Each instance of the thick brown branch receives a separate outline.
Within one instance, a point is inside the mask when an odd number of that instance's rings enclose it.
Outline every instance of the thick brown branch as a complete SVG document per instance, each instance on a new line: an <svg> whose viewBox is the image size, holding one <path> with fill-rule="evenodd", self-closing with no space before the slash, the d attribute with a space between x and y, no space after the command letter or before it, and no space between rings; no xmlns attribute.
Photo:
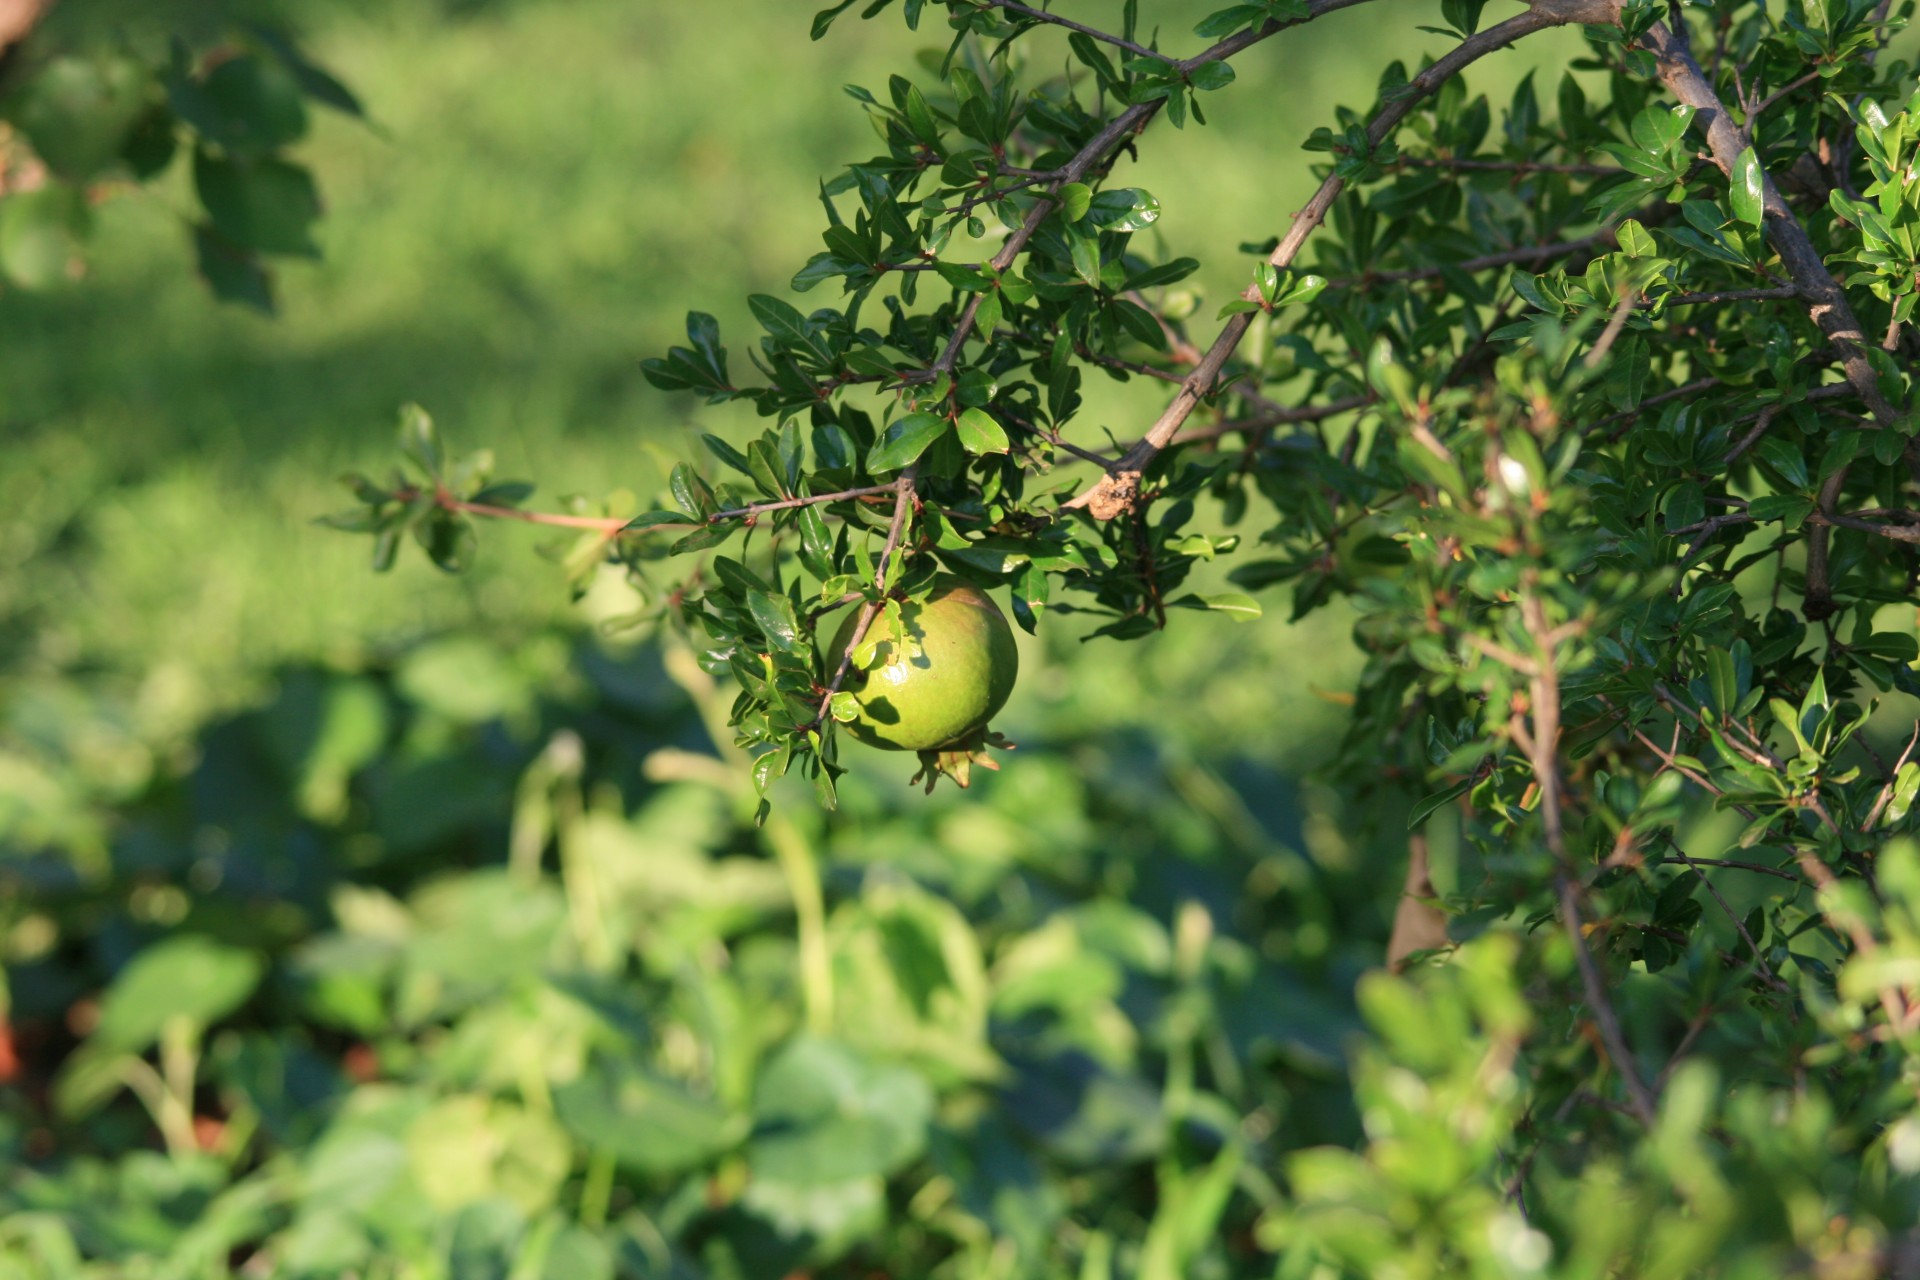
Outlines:
<svg viewBox="0 0 1920 1280"><path fill-rule="evenodd" d="M1814 511L1807 516L1808 523L1817 527L1830 526L1852 529L1895 541L1920 545L1920 524L1880 523L1865 517L1864 513L1842 513L1827 511ZM1897 513L1911 516L1915 513Z"/></svg>
<svg viewBox="0 0 1920 1280"><path fill-rule="evenodd" d="M1763 230L1801 296L1807 300L1811 318L1836 348L1847 378L1882 426L1894 424L1899 414L1881 393L1866 354L1868 340L1845 295L1769 175L1762 171ZM1706 128L1707 140L1715 165L1730 176L1748 142L1684 43L1665 24L1655 24L1642 38L1643 45L1657 57L1659 77L1681 102L1695 109Z"/></svg>
<svg viewBox="0 0 1920 1280"><path fill-rule="evenodd" d="M1146 435L1096 484L1064 505L1069 509L1085 509L1096 519L1110 519L1134 508L1145 468L1174 438L1203 397L1211 393L1225 365L1251 324L1253 311L1233 315L1169 405ZM1371 121L1366 132L1371 146L1383 142L1418 103L1475 60L1538 31L1569 21L1590 19L1560 16L1577 8L1542 5L1474 35L1411 80ZM1346 184L1338 175L1330 175L1296 216L1292 226L1269 257L1271 266L1288 269L1313 231L1321 223Z"/></svg>

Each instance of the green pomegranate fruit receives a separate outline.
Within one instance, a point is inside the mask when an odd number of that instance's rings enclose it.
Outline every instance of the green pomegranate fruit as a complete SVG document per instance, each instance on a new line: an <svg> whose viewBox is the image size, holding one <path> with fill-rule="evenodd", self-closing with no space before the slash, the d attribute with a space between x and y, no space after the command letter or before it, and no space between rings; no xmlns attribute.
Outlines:
<svg viewBox="0 0 1920 1280"><path fill-rule="evenodd" d="M860 713L844 726L858 740L883 749L933 751L957 746L977 737L1010 696L1017 676L1018 656L1012 632L1002 612L987 595L959 578L945 575L936 578L929 598L901 604L901 619L911 643L902 647L883 631L874 665L867 672L850 671L843 687L853 693ZM827 670L834 670L849 644L861 610L850 610L828 649ZM884 615L875 619L874 628L886 628Z"/></svg>

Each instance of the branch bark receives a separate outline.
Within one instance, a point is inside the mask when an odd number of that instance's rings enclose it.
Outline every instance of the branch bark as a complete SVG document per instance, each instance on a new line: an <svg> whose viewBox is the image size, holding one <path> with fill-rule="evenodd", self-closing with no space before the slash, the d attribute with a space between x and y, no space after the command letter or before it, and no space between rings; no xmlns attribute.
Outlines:
<svg viewBox="0 0 1920 1280"><path fill-rule="evenodd" d="M1065 509L1084 509L1095 519L1108 520L1135 509L1145 469L1176 436L1201 399L1212 392L1222 370L1250 326L1254 312L1242 312L1231 317L1192 373L1146 435L1094 485L1063 505ZM1612 20L1613 6L1596 0L1544 0L1527 11L1472 36L1418 75L1372 119L1366 132L1371 146L1384 142L1418 103L1474 61L1540 30L1570 22ZM1277 268L1289 268L1310 235L1320 224L1347 183L1336 174L1325 179L1267 260ZM1593 16L1604 9L1606 19Z"/></svg>
<svg viewBox="0 0 1920 1280"><path fill-rule="evenodd" d="M1845 375L1877 421L1884 426L1893 424L1900 416L1880 391L1865 352L1869 342L1844 293L1770 177L1762 169L1763 229L1809 309L1810 317L1837 349ZM1643 38L1644 46L1656 56L1660 79L1680 101L1694 108L1706 125L1707 139L1715 166L1728 176L1748 143L1686 45L1665 24L1656 24Z"/></svg>
<svg viewBox="0 0 1920 1280"><path fill-rule="evenodd" d="M1810 317L1834 347L1847 379L1879 425L1889 429L1900 416L1880 390L1867 354L1868 340L1843 291L1768 173L1762 168L1763 230L1807 306ZM1704 122L1714 164L1729 176L1750 139L1734 122L1682 37L1665 24L1655 24L1641 40L1656 57L1659 78L1679 100L1694 108ZM1822 487L1818 505L1827 522L1814 524L1808 535L1808 570L1804 609L1810 620L1829 616L1834 608L1826 569L1832 525L1832 508L1846 476L1842 469Z"/></svg>
<svg viewBox="0 0 1920 1280"><path fill-rule="evenodd" d="M1652 1128L1657 1118L1657 1099L1640 1075L1588 943L1580 909L1578 880L1565 844L1557 752L1561 735L1561 703L1554 635L1538 597L1529 589L1521 597L1521 608L1527 631L1537 650L1529 680L1531 731L1522 745L1529 750L1530 764L1539 793L1539 809L1549 850L1556 863L1555 886L1562 926L1572 946L1588 1003L1606 1050L1625 1085L1631 1110L1644 1126Z"/></svg>

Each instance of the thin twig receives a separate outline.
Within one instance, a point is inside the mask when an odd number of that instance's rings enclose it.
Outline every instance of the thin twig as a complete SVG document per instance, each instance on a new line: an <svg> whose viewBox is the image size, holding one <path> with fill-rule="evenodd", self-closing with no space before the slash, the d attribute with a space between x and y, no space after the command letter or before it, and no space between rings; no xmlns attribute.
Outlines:
<svg viewBox="0 0 1920 1280"><path fill-rule="evenodd" d="M1031 21L1056 25L1122 49L1139 56L1169 62L1174 61L1164 54L1133 41L1013 0L971 0L976 6L996 8L1027 18Z"/></svg>
<svg viewBox="0 0 1920 1280"><path fill-rule="evenodd" d="M1668 307L1798 298L1800 290L1795 286L1788 286L1710 291L1686 292L1642 299L1638 304L1641 308Z"/></svg>
<svg viewBox="0 0 1920 1280"><path fill-rule="evenodd" d="M1584 357L1584 366L1589 369L1597 368L1604 360L1607 353L1625 327L1628 317L1638 303L1640 295L1637 289L1629 288L1624 293L1595 345Z"/></svg>
<svg viewBox="0 0 1920 1280"><path fill-rule="evenodd" d="M1557 864L1555 883L1562 926L1573 948L1587 1000L1608 1053L1625 1084L1633 1113L1649 1129L1657 1122L1657 1101L1638 1071L1587 940L1580 909L1578 883L1564 841L1558 757L1561 728L1561 696L1555 656L1554 628L1549 627L1540 599L1529 586L1520 596L1521 615L1536 650L1529 682L1531 767L1539 794L1539 808L1548 847Z"/></svg>
<svg viewBox="0 0 1920 1280"><path fill-rule="evenodd" d="M1692 857L1691 862L1698 866L1713 867L1739 870L1772 876L1798 884L1804 883L1802 877L1783 869L1745 861Z"/></svg>
<svg viewBox="0 0 1920 1280"><path fill-rule="evenodd" d="M1511 172L1516 174L1545 173L1601 177L1615 177L1626 171L1619 167L1586 163L1563 163L1522 160L1518 161L1432 156L1403 156L1388 167L1414 167L1466 172Z"/></svg>
<svg viewBox="0 0 1920 1280"><path fill-rule="evenodd" d="M1808 72L1785 85L1757 102L1746 114L1744 129L1750 141L1752 128L1755 121L1780 99L1801 87L1820 78L1820 72L1816 70Z"/></svg>
<svg viewBox="0 0 1920 1280"><path fill-rule="evenodd" d="M1710 879L1701 872L1700 880L1735 928L1752 953L1756 971L1769 986L1779 991L1790 993L1791 989L1772 972L1756 942L1750 935L1743 922ZM1677 844L1671 844L1672 850L1683 863L1698 872L1699 865Z"/></svg>
<svg viewBox="0 0 1920 1280"><path fill-rule="evenodd" d="M1880 817L1892 800L1896 789L1898 773L1913 755L1916 745L1920 743L1920 723L1916 723L1913 733L1901 756L1890 769L1882 768L1885 779L1883 787L1869 813L1861 825L1861 831L1871 831L1877 824Z"/></svg>
<svg viewBox="0 0 1920 1280"><path fill-rule="evenodd" d="M1096 365L1118 371L1175 383L1183 382L1183 375L1143 362L1133 361L1096 352L1082 346L1076 346L1076 354Z"/></svg>
<svg viewBox="0 0 1920 1280"><path fill-rule="evenodd" d="M832 700L840 689L850 669L854 653L864 639L883 606L895 563L915 500L918 463L907 465L890 487L897 496L887 538L875 570L875 596L864 605L829 683L822 696L813 722L816 726L828 720Z"/></svg>
<svg viewBox="0 0 1920 1280"><path fill-rule="evenodd" d="M1726 454L1722 461L1723 466L1729 466L1757 442L1764 435L1778 415L1782 406L1778 404L1770 404L1763 407L1758 413L1755 426Z"/></svg>
<svg viewBox="0 0 1920 1280"><path fill-rule="evenodd" d="M1002 409L1001 418L1018 429L1046 442L1059 449L1085 461L1104 467L1110 463L1111 459L1076 445L1064 439L1057 430L1045 429L1014 414Z"/></svg>
<svg viewBox="0 0 1920 1280"><path fill-rule="evenodd" d="M1815 510L1807 516L1807 522L1815 527L1832 526L1860 531L1891 540L1908 543L1920 543L1920 526L1912 525L1876 523L1857 514L1848 514Z"/></svg>
<svg viewBox="0 0 1920 1280"><path fill-rule="evenodd" d="M1468 259L1442 266L1367 273L1329 280L1328 288L1363 288L1378 284L1437 280L1451 272L1474 273L1499 267L1569 256L1590 250L1608 247L1616 243L1616 233L1610 228L1584 237L1509 250Z"/></svg>
<svg viewBox="0 0 1920 1280"><path fill-rule="evenodd" d="M1315 422L1364 408L1376 402L1378 397L1371 394L1343 398L1323 405L1282 408L1252 416L1182 431L1174 443L1187 443L1212 439L1236 432L1254 432L1280 425Z"/></svg>
<svg viewBox="0 0 1920 1280"><path fill-rule="evenodd" d="M717 511L707 518L707 523L716 523L727 519L753 518L766 513L896 492L897 483L889 483L849 489L825 494L751 504L741 507Z"/></svg>
<svg viewBox="0 0 1920 1280"><path fill-rule="evenodd" d="M1606 994L1604 981L1587 943L1573 879L1564 873L1556 876L1556 889L1564 930L1571 941L1586 997L1608 1052L1627 1087L1633 1114L1650 1129L1658 1118L1656 1102L1632 1059L1617 1017Z"/></svg>
<svg viewBox="0 0 1920 1280"><path fill-rule="evenodd" d="M450 491L442 488L435 491L435 505L446 511L496 519L508 519L550 527L577 529L597 532L610 536L623 530L631 521L631 517L594 517L530 511L464 501L454 497ZM421 490L408 488L393 493L394 500L408 502L419 496ZM685 525L656 525L651 528L697 528L699 521L689 520Z"/></svg>

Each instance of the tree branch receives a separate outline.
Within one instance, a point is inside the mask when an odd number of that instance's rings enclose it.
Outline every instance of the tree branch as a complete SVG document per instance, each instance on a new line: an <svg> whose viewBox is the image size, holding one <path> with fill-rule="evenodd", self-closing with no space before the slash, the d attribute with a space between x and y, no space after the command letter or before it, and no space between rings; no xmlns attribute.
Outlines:
<svg viewBox="0 0 1920 1280"><path fill-rule="evenodd" d="M1034 22L1056 25L1124 50L1139 56L1170 62L1175 61L1166 55L1130 40L1014 0L971 0L978 8L995 8L1024 17Z"/></svg>
<svg viewBox="0 0 1920 1280"><path fill-rule="evenodd" d="M1499 252L1441 266L1370 273L1352 277L1337 278L1329 282L1329 288L1368 287L1375 284L1419 281L1439 279L1451 271L1473 272L1526 262L1533 262L1574 255L1587 250L1610 247L1617 243L1615 230L1606 228L1589 235L1569 240Z"/></svg>
<svg viewBox="0 0 1920 1280"><path fill-rule="evenodd" d="M1863 513L1847 514L1817 510L1807 516L1808 523L1817 527L1840 527L1863 532L1894 541L1920 544L1920 524L1880 523L1865 518ZM1887 513L1912 517L1916 513Z"/></svg>
<svg viewBox="0 0 1920 1280"><path fill-rule="evenodd" d="M1164 104L1165 99L1156 99L1129 107L1095 135L1055 175L1045 195L1037 201L990 262L996 272L1006 271L1056 207L1058 192L1067 185L1079 181L1126 138L1142 129ZM1293 22L1268 22L1258 29L1222 41L1194 57L1172 64L1183 76L1199 66L1221 61L1258 41L1293 26L1302 25L1325 14L1366 2L1362 0L1309 0L1309 14ZM929 382L953 371L967 338L972 333L985 293L971 293L942 352L929 368L909 376L908 381ZM1002 0L981 0L1001 8L1011 7ZM1049 14L1044 15L1047 20L1077 27ZM1041 12L1017 6L1029 13ZM1155 58L1164 56L1148 51Z"/></svg>
<svg viewBox="0 0 1920 1280"><path fill-rule="evenodd" d="M875 571L875 597L863 605L847 644L820 701L813 724L817 726L828 721L832 699L840 689L851 667L853 654L862 642L882 608L895 564L914 503L918 467L917 463L907 466L889 488L897 495L888 535Z"/></svg>
<svg viewBox="0 0 1920 1280"><path fill-rule="evenodd" d="M1541 173L1602 177L1616 177L1626 171L1616 165L1600 165L1588 163L1559 163L1523 160L1494 160L1432 156L1403 156L1393 164L1401 166L1438 169L1461 172L1509 172L1518 175Z"/></svg>
<svg viewBox="0 0 1920 1280"><path fill-rule="evenodd" d="M1846 377L1881 427L1893 427L1900 415L1881 392L1866 353L1868 340L1844 293L1768 173L1761 169L1763 231L1808 305L1811 318L1836 349ZM1744 130L1734 124L1726 108L1682 39L1664 24L1655 24L1642 38L1642 44L1657 57L1659 78L1684 104L1693 107L1706 124L1707 138L1715 165L1729 176L1749 141ZM1830 522L1814 525L1808 536L1809 573L1804 607L1810 617L1824 617L1832 612L1831 589L1825 577L1830 531ZM1839 487L1831 483L1821 489L1820 512L1829 515Z"/></svg>
<svg viewBox="0 0 1920 1280"><path fill-rule="evenodd" d="M1097 520L1111 519L1135 507L1144 470L1173 439L1203 397L1210 394L1224 366L1250 326L1253 312L1239 312L1231 318L1155 424L1096 484L1065 504L1063 509L1084 509ZM1581 7L1542 4L1470 37L1416 77L1374 117L1366 132L1371 146L1383 142L1415 106L1461 70L1483 56L1548 27L1589 18L1562 16ZM1289 268L1309 236L1317 228L1346 184L1343 178L1330 174L1296 217L1291 228L1267 260L1276 268Z"/></svg>
<svg viewBox="0 0 1920 1280"><path fill-rule="evenodd" d="M1231 433L1259 431L1278 425L1319 421L1363 408L1376 402L1377 396L1370 393L1346 398L1321 405L1279 409L1245 418L1223 422L1182 432L1176 439L1176 443L1187 443L1217 438Z"/></svg>
<svg viewBox="0 0 1920 1280"><path fill-rule="evenodd" d="M603 517L577 516L546 512L526 511L515 508L468 502L454 497L451 491L438 487L433 494L436 506L450 512L496 519L508 519L550 527L595 531L609 537L620 532L631 522L631 517ZM420 489L406 488L393 493L394 500L407 502L419 496ZM656 525L651 528L698 528L702 522L690 519L683 525Z"/></svg>
<svg viewBox="0 0 1920 1280"><path fill-rule="evenodd" d="M717 511L707 518L707 523L717 523L724 520L742 518L750 519L766 513L897 492L897 482L886 484L860 487L824 494L751 504L741 507Z"/></svg>
<svg viewBox="0 0 1920 1280"><path fill-rule="evenodd" d="M1539 807L1548 846L1556 862L1555 884L1562 925L1573 949L1586 997L1606 1049L1625 1085L1633 1114L1649 1129L1657 1120L1657 1100L1638 1072L1587 939L1581 916L1577 881L1565 846L1557 758L1561 729L1561 707L1554 638L1538 596L1529 588L1521 597L1521 613L1537 651L1529 681L1530 763L1539 792Z"/></svg>
<svg viewBox="0 0 1920 1280"><path fill-rule="evenodd" d="M1797 298L1801 294L1797 286L1778 286L1776 287L1680 293L1642 299L1638 305L1644 309L1663 305L1667 307Z"/></svg>

